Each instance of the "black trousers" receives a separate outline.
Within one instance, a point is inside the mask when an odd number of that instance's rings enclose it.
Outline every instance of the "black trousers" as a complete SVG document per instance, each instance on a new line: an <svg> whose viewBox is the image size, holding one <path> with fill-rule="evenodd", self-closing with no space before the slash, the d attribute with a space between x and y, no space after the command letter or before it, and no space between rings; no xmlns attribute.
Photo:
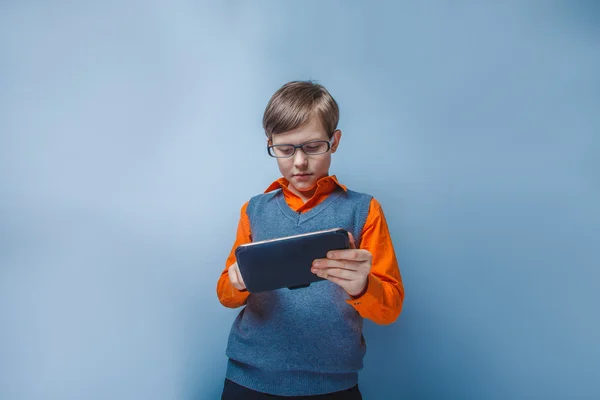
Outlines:
<svg viewBox="0 0 600 400"><path fill-rule="evenodd" d="M334 400L362 400L362 396L357 385L349 389L337 392L320 395L306 396L297 396L289 397L272 395L255 391L240 385L228 379L225 379L224 387L221 400L252 400L297 399Z"/></svg>

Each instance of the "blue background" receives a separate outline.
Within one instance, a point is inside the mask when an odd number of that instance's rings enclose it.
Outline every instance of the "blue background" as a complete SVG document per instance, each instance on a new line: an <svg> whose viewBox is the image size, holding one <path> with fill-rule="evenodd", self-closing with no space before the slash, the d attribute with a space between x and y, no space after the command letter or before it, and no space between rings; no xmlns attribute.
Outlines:
<svg viewBox="0 0 600 400"><path fill-rule="evenodd" d="M275 162L266 155L261 116L270 95L287 80L314 79L324 84L340 103L343 139L330 171L352 189L373 194L383 205L399 258L406 291L404 311L395 325L365 324L368 353L359 383L366 399L461 399L600 398L599 289L600 239L600 7L593 1L274 2L111 1L99 2L4 1L0 3L0 398L4 400L57 399L217 399L222 386L228 330L238 310L222 308L215 294L216 283L234 239L240 205L279 176Z"/></svg>

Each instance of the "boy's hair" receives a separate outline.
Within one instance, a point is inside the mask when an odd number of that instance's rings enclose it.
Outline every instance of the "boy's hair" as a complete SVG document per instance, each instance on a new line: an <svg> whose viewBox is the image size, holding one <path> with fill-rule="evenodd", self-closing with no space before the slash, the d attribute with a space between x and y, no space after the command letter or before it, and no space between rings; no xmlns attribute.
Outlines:
<svg viewBox="0 0 600 400"><path fill-rule="evenodd" d="M288 131L299 127L308 122L309 118L314 115L318 118L330 139L337 128L339 117L339 109L336 102L327 90L323 86L312 81L292 81L285 84L274 93L266 107L263 118L263 128L268 138L272 140L272 135Z"/></svg>

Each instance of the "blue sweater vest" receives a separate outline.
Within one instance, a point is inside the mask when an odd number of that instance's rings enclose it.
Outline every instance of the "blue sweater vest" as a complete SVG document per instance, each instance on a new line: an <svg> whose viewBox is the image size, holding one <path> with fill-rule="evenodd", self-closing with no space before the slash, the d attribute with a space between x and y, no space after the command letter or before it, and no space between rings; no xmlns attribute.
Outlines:
<svg viewBox="0 0 600 400"><path fill-rule="evenodd" d="M366 348L362 332L363 319L353 307L346 302L350 297L340 286L328 281L319 281L306 288L291 290L286 288L269 292L250 294L245 307L240 312L234 322L230 334L226 353L229 358L226 376L234 382L257 391L283 396L315 395L343 390L356 385ZM369 211L371 196L338 188L316 207L304 213L298 213L289 208L280 190L256 196L250 200L247 209L253 241L257 241L339 227L344 228L353 234L358 248L361 233Z"/></svg>

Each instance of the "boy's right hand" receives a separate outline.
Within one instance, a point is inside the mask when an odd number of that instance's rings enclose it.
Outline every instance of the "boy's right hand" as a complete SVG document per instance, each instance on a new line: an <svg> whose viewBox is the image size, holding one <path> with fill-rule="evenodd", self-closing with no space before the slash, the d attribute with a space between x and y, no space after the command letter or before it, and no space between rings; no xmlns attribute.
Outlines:
<svg viewBox="0 0 600 400"><path fill-rule="evenodd" d="M237 289L241 291L245 291L246 287L241 275L237 262L233 263L228 269L228 274L231 284Z"/></svg>

